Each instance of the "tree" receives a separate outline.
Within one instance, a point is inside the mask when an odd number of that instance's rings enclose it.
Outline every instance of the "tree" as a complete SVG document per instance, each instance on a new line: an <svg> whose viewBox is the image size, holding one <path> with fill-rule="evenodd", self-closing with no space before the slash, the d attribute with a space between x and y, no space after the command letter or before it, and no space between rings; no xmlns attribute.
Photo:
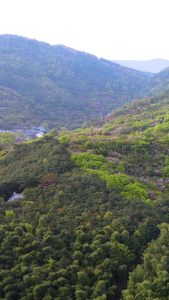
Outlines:
<svg viewBox="0 0 169 300"><path fill-rule="evenodd" d="M87 295L85 291L83 290L78 289L75 293L76 299L77 300L86 300L87 299Z"/></svg>

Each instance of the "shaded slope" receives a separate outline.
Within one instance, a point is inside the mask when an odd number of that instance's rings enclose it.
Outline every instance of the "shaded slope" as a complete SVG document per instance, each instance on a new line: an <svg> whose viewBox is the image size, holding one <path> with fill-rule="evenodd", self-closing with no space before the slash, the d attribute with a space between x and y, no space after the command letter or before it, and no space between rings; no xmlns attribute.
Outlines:
<svg viewBox="0 0 169 300"><path fill-rule="evenodd" d="M147 88L147 95L151 96L156 94L156 95L169 88L169 67L167 68L166 68L162 71L157 74L151 78L149 84Z"/></svg>
<svg viewBox="0 0 169 300"><path fill-rule="evenodd" d="M103 59L99 59L92 55L81 52L62 46L51 46L45 43L40 42L21 37L8 35L0 36L0 85L1 89L0 96L1 106L7 109L5 115L0 110L0 124L5 126L5 128L11 128L15 126L32 125L38 125L44 122L48 123L50 127L54 127L67 126L71 128L76 127L85 120L91 118L109 113L112 109L130 101L137 96L141 98L144 96L143 89L147 83L149 77L141 72L122 67L112 62ZM13 98L14 93L17 97Z"/></svg>

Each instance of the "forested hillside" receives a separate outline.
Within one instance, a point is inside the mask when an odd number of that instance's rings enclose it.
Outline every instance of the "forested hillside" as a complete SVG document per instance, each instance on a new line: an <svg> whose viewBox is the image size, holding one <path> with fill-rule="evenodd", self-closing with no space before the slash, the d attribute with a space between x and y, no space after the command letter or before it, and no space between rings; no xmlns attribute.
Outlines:
<svg viewBox="0 0 169 300"><path fill-rule="evenodd" d="M77 127L85 121L92 118L103 116L109 113L115 108L119 107L135 98L143 98L145 95L144 89L149 81L149 76L145 73L123 67L110 61L103 59L99 59L95 56L59 45L55 46L21 37L9 35L0 35L0 125L1 129L21 129L24 127L38 126L45 123L48 128L65 126L72 129Z"/></svg>
<svg viewBox="0 0 169 300"><path fill-rule="evenodd" d="M168 264L169 254L169 123L169 75L168 68L153 76L123 67L103 59L62 46L54 46L20 37L7 35L0 37L0 121L1 129L10 129L44 125L49 128L56 127L39 139L15 144L16 141L22 142L23 132L4 132L0 134L0 299L17 300L124 300L167 300L169 292L168 282L169 274ZM7 202L14 192L22 195L21 199ZM83 128L76 129L81 122ZM65 127L72 129L68 131Z"/></svg>
<svg viewBox="0 0 169 300"><path fill-rule="evenodd" d="M169 88L169 67L167 68L166 68L162 71L157 74L151 78L147 91L147 95L149 95L151 96L156 94L157 95L163 91L164 91Z"/></svg>
<svg viewBox="0 0 169 300"><path fill-rule="evenodd" d="M145 100L134 100L130 105L114 110L105 124L97 128L77 129L73 131L57 133L55 129L40 139L15 145L12 149L1 144L0 159L0 266L0 299L31 299L84 300L88 299L101 300L168 299L168 269L167 265L169 249L168 241L169 193L169 91L162 94ZM24 199L20 201L6 202L13 192L22 193Z"/></svg>
<svg viewBox="0 0 169 300"><path fill-rule="evenodd" d="M85 121L95 118L102 117L110 113L115 108L120 107L136 98L140 99L157 94L163 91L168 87L169 80L168 68L155 75L150 74L121 66L105 59L99 59L93 55L75 50L61 45L52 46L48 44L13 35L0 35L0 129L3 130L25 129L34 126L44 126L49 129L65 127L72 129L79 127Z"/></svg>

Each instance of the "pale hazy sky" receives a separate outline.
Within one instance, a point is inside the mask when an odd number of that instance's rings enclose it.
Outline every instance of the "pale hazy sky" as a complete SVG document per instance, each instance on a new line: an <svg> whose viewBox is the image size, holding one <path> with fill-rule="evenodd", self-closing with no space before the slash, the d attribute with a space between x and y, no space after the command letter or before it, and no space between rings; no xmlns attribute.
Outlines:
<svg viewBox="0 0 169 300"><path fill-rule="evenodd" d="M169 59L169 0L0 0L0 34L15 34L43 41L53 45L60 44L93 54L97 56L112 60L121 59L133 59L146 60L156 58L162 58Z"/></svg>

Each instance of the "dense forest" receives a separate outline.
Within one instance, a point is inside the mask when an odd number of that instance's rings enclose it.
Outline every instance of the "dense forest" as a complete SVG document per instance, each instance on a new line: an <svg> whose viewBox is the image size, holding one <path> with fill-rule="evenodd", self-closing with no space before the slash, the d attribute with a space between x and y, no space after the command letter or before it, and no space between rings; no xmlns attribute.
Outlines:
<svg viewBox="0 0 169 300"><path fill-rule="evenodd" d="M131 104L114 110L102 127L92 127L62 132L52 130L42 138L36 140L13 145L1 143L0 148L0 257L0 299L45 300L49 299L84 300L90 299L97 300L135 300L168 299L168 290L169 228L168 224L169 214L169 90L161 94L144 100L133 100ZM7 201L14 192L23 194L23 200Z"/></svg>
<svg viewBox="0 0 169 300"><path fill-rule="evenodd" d="M11 35L2 35L0 38L0 99L1 103L0 112L0 125L8 129L26 126L39 126L40 124L47 123L49 128L65 126L69 128L76 128L86 120L95 117L103 116L109 113L113 109L129 101L137 96L143 96L140 91L143 89L149 77L147 74L126 68L112 62L103 59L99 59L93 55L86 53L77 51L60 45L54 46L38 41Z"/></svg>
<svg viewBox="0 0 169 300"><path fill-rule="evenodd" d="M44 126L49 129L56 128L59 130L63 127L70 129L74 129L80 126L84 122L90 119L104 116L110 113L114 109L128 103L135 98L141 99L147 96L151 96L166 89L168 85L168 69L155 75L120 66L113 62L103 59L99 59L93 55L75 50L61 45L51 46L51 45L22 37L11 35L0 35L0 128L3 130L25 129L34 126Z"/></svg>
<svg viewBox="0 0 169 300"><path fill-rule="evenodd" d="M0 299L5 300L163 300L169 299L169 168L169 68L155 75L145 73L122 67L112 62L62 46L54 46L16 36L5 35L0 37L0 127L11 131L0 132ZM27 141L23 128L44 125L50 131L41 138ZM13 194L22 196L12 201L8 201ZM16 128L22 130L13 132ZM83 123L82 128L77 127Z"/></svg>

